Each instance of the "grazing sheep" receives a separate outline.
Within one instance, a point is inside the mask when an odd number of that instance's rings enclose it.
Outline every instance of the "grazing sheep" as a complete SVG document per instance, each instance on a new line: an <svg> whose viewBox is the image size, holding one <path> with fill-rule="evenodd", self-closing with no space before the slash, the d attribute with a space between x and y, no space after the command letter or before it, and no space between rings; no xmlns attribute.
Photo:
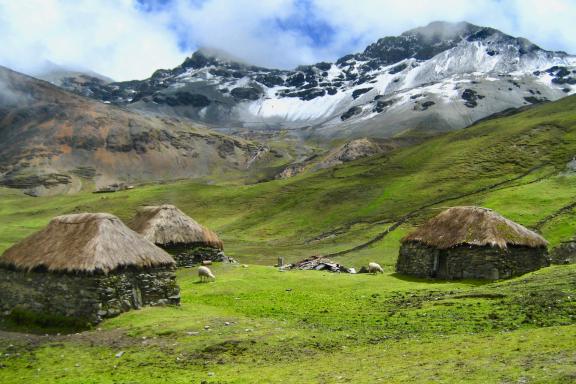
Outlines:
<svg viewBox="0 0 576 384"><path fill-rule="evenodd" d="M368 265L368 272L374 274L379 273L377 272L383 273L385 273L384 272L381 266L378 264L374 262L370 262Z"/></svg>
<svg viewBox="0 0 576 384"><path fill-rule="evenodd" d="M207 281L210 279L215 280L215 276L209 268L205 266L202 266L198 268L198 273L201 282Z"/></svg>

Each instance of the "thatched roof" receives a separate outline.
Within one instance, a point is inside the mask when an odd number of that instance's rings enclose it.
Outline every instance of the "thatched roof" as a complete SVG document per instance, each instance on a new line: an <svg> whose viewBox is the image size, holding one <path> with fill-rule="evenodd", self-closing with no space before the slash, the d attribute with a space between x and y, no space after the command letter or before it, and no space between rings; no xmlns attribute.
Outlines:
<svg viewBox="0 0 576 384"><path fill-rule="evenodd" d="M131 266L141 268L174 265L174 260L170 255L150 242L146 240L130 229L119 219L113 215L101 213L84 213L60 216L53 219L46 227L11 247L0 258L0 263L20 269L27 270L43 267L50 271L81 272L102 272L106 273L119 268Z"/></svg>
<svg viewBox="0 0 576 384"><path fill-rule="evenodd" d="M163 205L159 206L147 206L139 208L135 217L129 225L134 230L150 241L158 245L181 244L202 244L216 248L223 249L223 244L217 234L201 225L173 205Z"/></svg>
<svg viewBox="0 0 576 384"><path fill-rule="evenodd" d="M536 247L545 247L548 243L543 237L519 224L514 222L487 208L468 206L461 206L447 209L402 239L402 242L420 242L439 249L445 249L461 245L491 246L505 249L509 245Z"/></svg>

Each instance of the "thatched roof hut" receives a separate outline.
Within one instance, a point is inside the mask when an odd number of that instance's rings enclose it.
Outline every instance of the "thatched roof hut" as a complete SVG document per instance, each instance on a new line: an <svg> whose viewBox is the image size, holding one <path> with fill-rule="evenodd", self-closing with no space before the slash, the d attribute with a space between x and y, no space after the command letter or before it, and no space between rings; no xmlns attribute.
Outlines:
<svg viewBox="0 0 576 384"><path fill-rule="evenodd" d="M56 217L43 229L9 248L0 258L0 311L22 311L39 314L45 319L52 316L57 319L68 318L94 323L128 310L146 305L179 304L179 289L176 283L174 270L175 262L171 256L130 229L113 215L101 213L83 213Z"/></svg>
<svg viewBox="0 0 576 384"><path fill-rule="evenodd" d="M397 265L397 272L428 277L457 278L500 278L521 274L548 265L547 242L543 237L519 224L514 222L487 208L468 206L451 207L442 212L403 238Z"/></svg>
<svg viewBox="0 0 576 384"><path fill-rule="evenodd" d="M521 225L514 222L487 208L472 206L457 206L445 210L406 236L402 241L416 241L440 249L446 249L465 244L479 246L490 246L505 249L509 246L546 247L548 243L543 237Z"/></svg>
<svg viewBox="0 0 576 384"><path fill-rule="evenodd" d="M162 246L167 246L173 244L199 244L219 249L223 249L223 243L219 238L217 234L201 225L200 224L173 205L162 205L160 206L145 206L138 209L137 214L129 225L132 229L140 234L146 239L155 244Z"/></svg>
<svg viewBox="0 0 576 384"><path fill-rule="evenodd" d="M74 272L102 272L107 273L116 269L130 266L141 268L168 266L173 266L175 262L170 255L150 242L143 239L136 233L128 228L122 221L113 215L102 213L84 213L56 217L43 229L18 243L7 250L0 259L0 264L12 266L18 269L29 271L38 268L43 268L49 271Z"/></svg>

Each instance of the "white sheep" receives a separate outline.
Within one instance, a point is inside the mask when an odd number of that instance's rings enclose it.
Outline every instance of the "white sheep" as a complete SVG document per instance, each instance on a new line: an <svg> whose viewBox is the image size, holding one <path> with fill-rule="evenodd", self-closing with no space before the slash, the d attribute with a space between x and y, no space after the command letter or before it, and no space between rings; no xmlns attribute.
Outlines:
<svg viewBox="0 0 576 384"><path fill-rule="evenodd" d="M202 266L198 268L198 273L201 282L207 281L210 279L215 280L215 276L209 268L205 266Z"/></svg>
<svg viewBox="0 0 576 384"><path fill-rule="evenodd" d="M370 262L368 265L368 272L374 274L379 273L377 272L384 273L383 269L379 264L374 262Z"/></svg>

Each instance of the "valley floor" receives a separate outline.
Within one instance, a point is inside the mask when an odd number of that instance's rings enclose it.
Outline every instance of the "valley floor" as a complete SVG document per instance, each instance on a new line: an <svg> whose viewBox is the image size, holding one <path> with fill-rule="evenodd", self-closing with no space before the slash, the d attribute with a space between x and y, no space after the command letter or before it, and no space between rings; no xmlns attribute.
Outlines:
<svg viewBox="0 0 576 384"><path fill-rule="evenodd" d="M383 275L351 275L309 271L280 272L273 267L222 265L215 267L217 282L198 284L194 268L178 270L178 280L182 290L181 307L148 308L130 312L104 322L96 329L79 333L46 334L0 332L0 381L7 384L24 382L47 383L333 383L341 382L374 383L436 382L441 383L573 383L576 379L576 266L554 266L511 280L493 283L474 281L445 282L410 279L388 272Z"/></svg>

